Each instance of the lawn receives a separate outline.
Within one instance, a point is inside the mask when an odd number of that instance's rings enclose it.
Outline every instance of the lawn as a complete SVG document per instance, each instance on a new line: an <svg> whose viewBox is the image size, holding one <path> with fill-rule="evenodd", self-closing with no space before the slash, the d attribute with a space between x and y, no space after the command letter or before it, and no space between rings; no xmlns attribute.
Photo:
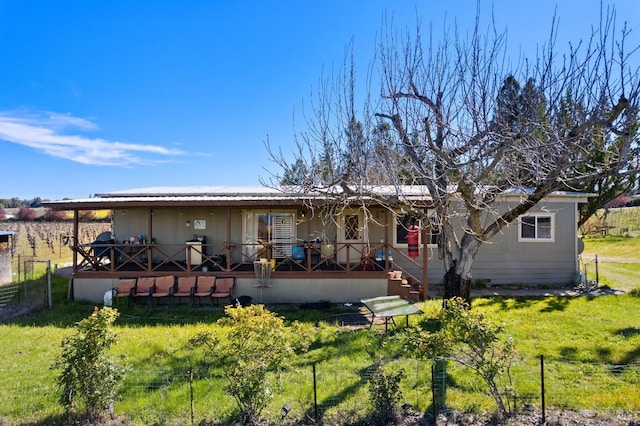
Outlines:
<svg viewBox="0 0 640 426"><path fill-rule="evenodd" d="M585 249L581 256L582 260L586 265L589 279L596 279L596 266L595 259L597 254L598 261L597 265L600 284L627 291L640 288L640 238L636 238L617 236L612 236L604 238L585 238Z"/></svg>
<svg viewBox="0 0 640 426"><path fill-rule="evenodd" d="M540 354L545 356L546 406L575 409L593 409L602 412L640 412L640 327L637 310L640 299L632 294L593 297L479 298L474 301L474 310L485 313L496 323L504 324L508 334L514 338L518 355L512 369L513 386L519 399L511 406L521 407L524 402L540 407ZM231 420L236 413L235 404L223 391L222 362L210 362L215 355L190 348L186 342L198 332L207 330L222 338L224 331L214 323L225 313L219 309L191 309L185 305L170 309L120 306L121 315L116 323L119 339L113 354L124 357L130 369L115 405L115 413L128 419L126 424L190 424L192 393L195 423L218 424ZM322 319L355 309L337 306L324 310L307 310L281 306L272 308L289 321L297 320L318 326L317 337L309 352L297 356L282 376L281 387L273 390L275 397L264 416L276 422L282 406L286 404L292 408L286 421L292 422L314 414L313 370L315 366L319 410L326 424L355 424L365 419L369 408L366 380L372 368L371 352L384 357L392 368L404 370L402 388L405 400L419 410L427 410L431 403L431 362L410 359L398 353L398 343L403 331L394 329L383 338L380 327L371 330L343 327L325 323ZM56 373L48 367L60 355L62 338L72 333L74 324L91 313L93 305L65 301L67 280L56 278L54 282L54 308L46 312L0 325L3 342L0 346L0 373L4 379L0 391L0 424L55 424L63 421L63 411L57 403ZM486 412L495 408L482 382L466 369L450 363L447 367L447 407L466 412ZM606 240L588 239L585 253L598 253L602 258L625 252L625 257L639 256L635 239L621 239L610 245ZM619 277L640 272L631 264L615 265L602 263L601 279L616 288ZM439 301L428 301L421 305L428 317L438 309ZM194 371L194 380L190 388L189 370Z"/></svg>

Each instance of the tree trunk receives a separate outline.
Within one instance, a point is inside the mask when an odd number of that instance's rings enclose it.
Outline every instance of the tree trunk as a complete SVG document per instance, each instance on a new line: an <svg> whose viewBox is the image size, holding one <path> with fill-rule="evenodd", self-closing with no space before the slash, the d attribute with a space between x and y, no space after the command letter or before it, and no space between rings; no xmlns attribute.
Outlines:
<svg viewBox="0 0 640 426"><path fill-rule="evenodd" d="M465 300L465 302L471 305L471 298L470 294L471 284L471 279L463 279L462 275L456 272L456 264L454 261L451 266L444 275L443 284L444 282L444 299L447 300L456 297L460 297Z"/></svg>

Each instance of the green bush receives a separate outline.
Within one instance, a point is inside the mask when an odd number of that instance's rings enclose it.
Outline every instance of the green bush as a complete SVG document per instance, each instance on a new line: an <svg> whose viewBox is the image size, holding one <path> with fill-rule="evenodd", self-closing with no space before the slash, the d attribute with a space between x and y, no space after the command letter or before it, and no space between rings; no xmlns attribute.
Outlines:
<svg viewBox="0 0 640 426"><path fill-rule="evenodd" d="M259 422L260 415L274 395L274 391L280 386L276 376L270 373L278 373L293 356L298 349L307 350L310 342L310 328L295 322L290 326L285 325L284 319L268 310L262 305L239 306L235 307L230 305L225 310L227 317L219 319L219 324L229 328L224 343L219 343L206 334L201 333L190 340L193 345L204 344L211 350L215 350L225 361L224 376L227 382L224 390L234 398L240 410L243 424L253 424Z"/></svg>
<svg viewBox="0 0 640 426"><path fill-rule="evenodd" d="M398 405L403 396L400 387L400 382L404 375L404 371L391 372L385 371L382 362L378 362L369 384L369 396L374 410L373 415L385 424L394 418L397 413Z"/></svg>
<svg viewBox="0 0 640 426"><path fill-rule="evenodd" d="M84 413L93 416L97 416L113 402L118 387L124 377L125 368L121 363L110 356L109 351L112 345L116 343L117 338L112 326L118 315L118 310L106 307L102 309L95 308L94 312L89 317L78 322L76 326L76 333L63 339L62 346L63 350L60 359L54 362L52 368L62 370L57 380L61 393L59 401L67 410L69 414L83 407Z"/></svg>

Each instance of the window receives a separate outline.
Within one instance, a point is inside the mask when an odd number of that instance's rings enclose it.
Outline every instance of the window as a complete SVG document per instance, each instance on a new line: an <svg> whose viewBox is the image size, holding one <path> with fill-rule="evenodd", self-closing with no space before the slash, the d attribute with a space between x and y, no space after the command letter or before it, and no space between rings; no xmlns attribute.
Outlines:
<svg viewBox="0 0 640 426"><path fill-rule="evenodd" d="M417 226L420 229L422 229L422 221L414 216L406 214L396 214L396 218L394 230L394 236L393 247L407 247L407 238L409 227L413 225ZM428 245L437 245L437 241L439 234L439 229L435 223L437 223L435 219L436 217L434 213L430 213L431 221L432 225L429 227L428 232L429 240ZM419 244L422 244L422 231L419 234Z"/></svg>
<svg viewBox="0 0 640 426"><path fill-rule="evenodd" d="M292 247L295 241L295 222L294 213L275 213L245 212L244 229L245 243L244 250L245 256L252 258L263 257L268 257L281 258L291 255ZM273 248L273 252L268 254L265 250L265 244L271 244Z"/></svg>
<svg viewBox="0 0 640 426"><path fill-rule="evenodd" d="M554 215L545 213L546 214L532 214L519 217L519 241L542 241L553 242L555 237L554 232Z"/></svg>
<svg viewBox="0 0 640 426"><path fill-rule="evenodd" d="M358 240L360 235L359 226L359 214L353 214L351 215L346 215L344 218L344 239L349 241L352 240Z"/></svg>

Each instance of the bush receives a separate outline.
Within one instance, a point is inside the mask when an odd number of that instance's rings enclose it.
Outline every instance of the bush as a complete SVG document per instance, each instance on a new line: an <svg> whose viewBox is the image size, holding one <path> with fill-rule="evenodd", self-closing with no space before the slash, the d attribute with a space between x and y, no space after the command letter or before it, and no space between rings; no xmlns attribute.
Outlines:
<svg viewBox="0 0 640 426"><path fill-rule="evenodd" d="M203 346L216 353L218 358L222 357L229 365L223 370L227 383L224 389L236 402L241 412L243 425L258 423L260 415L274 394L274 390L279 384L270 373L278 372L298 349L307 350L310 343L310 327L304 327L296 322L286 327L284 320L276 314L269 311L263 305L235 306L229 305L225 310L227 317L219 319L220 325L230 327L224 344L219 344L211 333L202 332L190 339L190 346Z"/></svg>
<svg viewBox="0 0 640 426"><path fill-rule="evenodd" d="M76 411L83 407L85 413L92 417L98 416L101 412L108 408L115 398L117 389L124 376L125 370L124 366L109 356L109 349L117 341L112 325L120 313L115 309L109 308L98 309L97 306L89 317L76 324L76 334L63 339L62 345L63 351L60 359L55 361L52 368L62 370L57 380L61 393L59 401L67 410L69 414Z"/></svg>
<svg viewBox="0 0 640 426"><path fill-rule="evenodd" d="M370 380L369 395L374 411L374 416L380 420L384 425L397 416L397 407L403 396L400 387L400 381L404 375L403 371L393 372L386 372L382 363L378 362L375 370Z"/></svg>
<svg viewBox="0 0 640 426"><path fill-rule="evenodd" d="M21 206L16 215L16 219L18 220L25 221L33 221L36 217L37 215L35 210L26 206Z"/></svg>

